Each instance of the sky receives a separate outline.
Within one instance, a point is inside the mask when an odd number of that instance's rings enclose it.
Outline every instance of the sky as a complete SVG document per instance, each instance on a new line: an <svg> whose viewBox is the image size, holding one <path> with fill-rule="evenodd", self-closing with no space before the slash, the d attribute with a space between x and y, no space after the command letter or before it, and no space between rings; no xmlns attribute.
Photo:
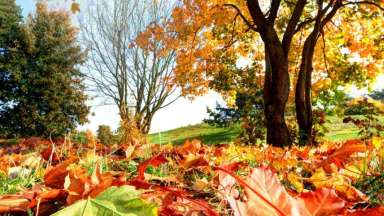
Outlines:
<svg viewBox="0 0 384 216"><path fill-rule="evenodd" d="M217 92L210 91L205 96L197 97L192 101L185 98L181 98L174 103L156 113L153 120L150 133L155 133L183 126L191 125L199 123L205 118L207 118L207 112L206 114L207 107L213 108L218 103L224 105L224 100ZM89 129L96 132L98 125L105 124L111 126L112 129L116 129L119 121L118 111L116 107L112 105L104 106L97 105L94 101L89 101L89 105L91 105L91 114L89 117L89 123L78 128L81 130ZM35 9L35 0L16 0L16 2L22 9L23 16L25 17ZM368 90L366 88L359 89L354 86L349 86L349 94L356 97L367 94ZM373 89L384 89L384 74L381 74L373 85ZM67 1L68 5L71 1ZM81 4L84 1L80 1Z"/></svg>

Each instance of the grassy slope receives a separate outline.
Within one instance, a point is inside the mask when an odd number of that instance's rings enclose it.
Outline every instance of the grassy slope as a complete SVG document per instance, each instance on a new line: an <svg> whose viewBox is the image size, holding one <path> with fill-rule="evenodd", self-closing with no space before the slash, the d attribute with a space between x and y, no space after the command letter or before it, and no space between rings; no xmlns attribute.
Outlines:
<svg viewBox="0 0 384 216"><path fill-rule="evenodd" d="M203 141L203 143L210 144L228 143L233 141L240 133L240 126L234 126L230 128L219 128L208 125L209 124L198 124L196 125L183 127L159 133L149 135L149 139L151 143L163 143L161 144L168 143L179 144L183 143L187 139L195 139L193 138L199 139Z"/></svg>
<svg viewBox="0 0 384 216"><path fill-rule="evenodd" d="M150 142L155 143L168 143L179 144L184 142L184 140L196 138L201 140L207 144L213 144L228 143L233 141L239 134L241 130L239 126L235 126L231 128L218 128L204 124L198 124L196 125L183 127L159 133L149 135ZM352 124L343 124L342 119L332 116L328 116L326 125L329 131L328 131L324 139L331 141L341 141L345 140L358 138L358 128Z"/></svg>

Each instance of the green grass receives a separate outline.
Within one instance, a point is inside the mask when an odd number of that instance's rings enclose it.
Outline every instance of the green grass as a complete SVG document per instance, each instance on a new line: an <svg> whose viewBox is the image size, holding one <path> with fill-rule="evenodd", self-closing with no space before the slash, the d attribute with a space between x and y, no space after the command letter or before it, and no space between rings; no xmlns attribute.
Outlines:
<svg viewBox="0 0 384 216"><path fill-rule="evenodd" d="M359 130L356 126L351 123L346 124L342 122L342 119L335 116L327 116L327 123L325 124L328 129L328 131L326 134L325 139L331 141L335 142L342 141L359 138Z"/></svg>
<svg viewBox="0 0 384 216"><path fill-rule="evenodd" d="M195 125L183 127L172 130L154 134L149 134L149 140L151 143L164 144L170 143L175 144L181 144L187 139L191 140L192 139L200 139L203 143L208 144L213 144L228 143L233 141L240 133L241 129L239 125L236 125L232 127L226 128L220 128L208 125L208 124L203 123Z"/></svg>
<svg viewBox="0 0 384 216"><path fill-rule="evenodd" d="M159 133L149 135L149 140L151 143L164 144L168 143L177 144L182 144L185 140L190 139L190 140L195 138L203 141L203 143L210 144L217 144L228 143L233 142L240 133L241 129L239 125L234 126L230 128L219 128L204 123L195 125L183 127L172 130L166 131ZM342 118L334 116L327 116L327 121L326 126L328 130L324 139L329 141L336 142L359 138L359 130L356 126L351 123L346 124L342 122ZM384 121L384 117L380 117Z"/></svg>
<svg viewBox="0 0 384 216"><path fill-rule="evenodd" d="M13 194L19 192L23 190L33 188L31 187L35 185L38 183L42 182L42 179L37 175L36 170L31 170L31 172L30 173L25 175L21 174L20 175L8 176L8 175L4 173L0 173L0 195L5 194Z"/></svg>

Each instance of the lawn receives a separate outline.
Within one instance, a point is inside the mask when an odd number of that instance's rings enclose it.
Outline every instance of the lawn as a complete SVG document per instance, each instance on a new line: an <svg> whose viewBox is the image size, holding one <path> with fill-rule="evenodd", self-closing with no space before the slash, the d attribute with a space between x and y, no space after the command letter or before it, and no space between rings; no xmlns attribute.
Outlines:
<svg viewBox="0 0 384 216"><path fill-rule="evenodd" d="M149 139L151 143L162 144L166 143L179 144L183 143L187 139L199 139L203 141L203 143L210 144L216 144L229 143L233 142L240 133L241 129L239 125L237 125L227 128L222 128L211 126L205 123L189 126L188 126L149 135ZM324 138L324 139L329 141L336 142L359 138L358 134L359 130L356 126L351 123L346 124L342 122L341 118L334 116L327 116L327 121L326 126L328 130Z"/></svg>
<svg viewBox="0 0 384 216"><path fill-rule="evenodd" d="M212 144L229 143L233 141L240 133L241 129L239 125L237 125L227 128L222 128L211 126L205 123L189 126L179 128L163 132L152 134L149 135L149 139L150 143L163 144L168 143L177 144L181 144L187 139L197 139L202 140L203 143L208 144Z"/></svg>

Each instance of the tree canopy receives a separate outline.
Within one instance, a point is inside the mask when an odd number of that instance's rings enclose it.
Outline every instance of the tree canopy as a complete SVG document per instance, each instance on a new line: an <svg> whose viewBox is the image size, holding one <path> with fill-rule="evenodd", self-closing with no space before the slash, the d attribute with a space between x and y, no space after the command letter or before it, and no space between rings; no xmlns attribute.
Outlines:
<svg viewBox="0 0 384 216"><path fill-rule="evenodd" d="M239 60L246 59L253 63L247 67L248 72L262 76L263 82L264 102L267 130L267 142L276 145L289 145L290 141L288 129L285 123L285 111L291 95L295 103L297 121L300 129L302 143L309 143L312 132L313 119L312 114L312 105L313 89L328 88L332 82L346 83L350 82L359 83L365 82L367 78L372 78L382 67L382 27L383 2L374 0L370 1L325 0L313 1L302 0L292 1L284 1L280 0L264 1L212 0L208 1L184 0L173 10L173 18L167 27L167 31L175 35L169 46L177 49L177 62L174 81L183 88L183 93L196 95L203 94L217 78L234 70L239 64Z"/></svg>
<svg viewBox="0 0 384 216"><path fill-rule="evenodd" d="M85 60L85 55L76 40L77 30L72 24L68 14L63 11L49 11L44 4L38 4L36 13L29 16L25 24L20 25L20 34L16 36L21 39L16 40L16 45L8 59L8 67L1 73L1 110L0 114L1 130L12 136L57 136L62 135L67 131L73 129L79 124L86 122L89 109L85 104L87 97L84 92L83 78L78 68Z"/></svg>

